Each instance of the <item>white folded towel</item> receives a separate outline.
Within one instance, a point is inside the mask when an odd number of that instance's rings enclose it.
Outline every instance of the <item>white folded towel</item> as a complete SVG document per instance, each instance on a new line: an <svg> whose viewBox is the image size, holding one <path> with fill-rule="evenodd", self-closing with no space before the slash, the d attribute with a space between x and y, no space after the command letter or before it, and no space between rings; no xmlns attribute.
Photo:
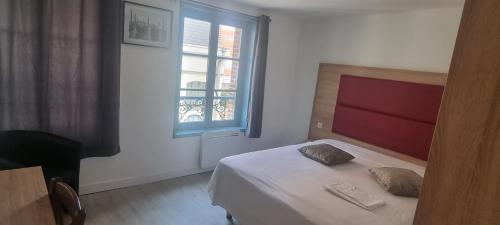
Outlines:
<svg viewBox="0 0 500 225"><path fill-rule="evenodd" d="M333 183L329 185L325 185L325 189L329 192L360 207L370 211L385 205L385 203L383 200L375 198L374 196L367 193L359 189L355 186L349 183L344 181Z"/></svg>

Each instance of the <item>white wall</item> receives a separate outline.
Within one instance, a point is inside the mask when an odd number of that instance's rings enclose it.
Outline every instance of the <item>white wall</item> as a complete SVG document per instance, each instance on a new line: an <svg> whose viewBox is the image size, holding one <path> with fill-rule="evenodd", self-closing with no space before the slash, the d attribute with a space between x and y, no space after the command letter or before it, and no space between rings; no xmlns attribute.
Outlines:
<svg viewBox="0 0 500 225"><path fill-rule="evenodd" d="M293 131L291 139L302 139L307 137L315 89L318 66L319 62L389 68L437 72L448 72L461 16L462 6L453 8L443 8L391 13L364 15L357 15L304 21L301 29L300 52L297 61L295 84L296 96L296 107L292 110L295 117L291 121L289 130Z"/></svg>
<svg viewBox="0 0 500 225"><path fill-rule="evenodd" d="M413 11L402 13L393 13L365 16L337 18L326 23L325 35L328 39L324 46L322 57L323 61L345 64L350 64L391 68L399 68L413 70L439 72L448 72L460 20L462 7L447 8Z"/></svg>
<svg viewBox="0 0 500 225"><path fill-rule="evenodd" d="M164 49L122 44L121 71L120 140L122 152L116 156L104 158L92 158L83 160L81 166L81 193L87 193L143 183L200 172L199 165L199 159L200 137L194 137L173 139L173 132L177 58L177 42L178 30L174 29L173 38L173 45L171 49ZM295 72L293 66L297 57L300 23L294 18L281 13L267 12L272 18L270 30L270 41L269 54L265 93L265 98L262 139L248 139L238 147L243 148L247 151L269 148L296 142L285 135L288 127L287 122L291 119L289 114L292 97ZM136 0L143 4L170 9L174 11L174 27L178 24L179 6L179 1L169 0ZM262 10L228 1L206 0L206 2L230 9L235 9L248 14L259 15Z"/></svg>
<svg viewBox="0 0 500 225"><path fill-rule="evenodd" d="M301 34L299 48L299 53L296 64L296 75L294 85L295 92L293 98L295 102L291 111L292 119L289 124L290 138L296 140L307 139L309 128L310 115L312 110L313 100L315 92L317 74L319 63L323 61L322 58L323 49L327 39L324 34L325 27L323 22L318 20L304 21L301 27Z"/></svg>

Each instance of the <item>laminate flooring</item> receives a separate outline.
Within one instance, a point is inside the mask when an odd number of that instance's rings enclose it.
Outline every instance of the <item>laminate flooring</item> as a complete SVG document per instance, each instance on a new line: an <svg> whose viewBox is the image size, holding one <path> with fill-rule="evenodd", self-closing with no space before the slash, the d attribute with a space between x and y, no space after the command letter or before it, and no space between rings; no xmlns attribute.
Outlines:
<svg viewBox="0 0 500 225"><path fill-rule="evenodd" d="M83 206L87 212L86 225L239 225L236 221L230 221L226 219L224 209L211 205L207 190L208 182L212 173L202 173L158 182L125 188L91 194L81 196L81 201Z"/></svg>

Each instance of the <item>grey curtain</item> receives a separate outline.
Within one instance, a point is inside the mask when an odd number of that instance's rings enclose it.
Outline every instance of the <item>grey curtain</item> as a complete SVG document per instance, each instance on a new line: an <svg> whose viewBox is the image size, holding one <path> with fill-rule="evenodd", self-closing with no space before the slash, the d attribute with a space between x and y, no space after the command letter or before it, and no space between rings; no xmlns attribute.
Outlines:
<svg viewBox="0 0 500 225"><path fill-rule="evenodd" d="M121 25L121 0L0 0L0 130L33 130L50 132L82 142L85 154L81 157L110 156L119 153L118 129L119 125L119 84Z"/></svg>
<svg viewBox="0 0 500 225"><path fill-rule="evenodd" d="M250 138L260 138L261 134L262 126L265 82L266 75L267 55L268 47L269 29L269 25L271 21L270 17L263 15L258 18L253 62L252 75L252 82L250 102L247 136Z"/></svg>

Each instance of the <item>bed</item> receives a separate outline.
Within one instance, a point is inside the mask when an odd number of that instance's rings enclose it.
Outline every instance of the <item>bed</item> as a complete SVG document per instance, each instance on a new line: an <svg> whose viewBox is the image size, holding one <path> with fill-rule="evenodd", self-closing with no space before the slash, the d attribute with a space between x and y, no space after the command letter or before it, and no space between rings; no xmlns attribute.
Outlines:
<svg viewBox="0 0 500 225"><path fill-rule="evenodd" d="M209 185L209 193L213 204L223 207L243 225L382 225L408 225L412 224L417 202L416 198L398 197L393 195L382 189L370 175L368 168L388 166L406 168L423 175L424 167L340 141L330 139L311 142L244 154L230 157L221 160L215 170ZM343 179L378 196L386 202L386 206L370 211L365 210L334 195L325 191L324 186L338 179ZM351 154L357 158L345 164L329 167L307 158L300 154L297 150L301 146L326 142Z"/></svg>
<svg viewBox="0 0 500 225"><path fill-rule="evenodd" d="M395 196L382 189L367 169L378 167L396 167L410 169L423 176L426 161L432 139L444 85L446 81L446 74L352 66L329 64L320 65L308 139L315 141L229 157L219 162L209 183L209 193L213 204L222 207L244 225L408 225L412 224L417 202L416 198L401 197ZM348 182L368 193L372 194L385 201L386 205L371 211L363 209L326 191L324 186L340 180ZM302 146L322 143L330 144L356 157L351 162L334 166L326 166L303 156L298 150Z"/></svg>

